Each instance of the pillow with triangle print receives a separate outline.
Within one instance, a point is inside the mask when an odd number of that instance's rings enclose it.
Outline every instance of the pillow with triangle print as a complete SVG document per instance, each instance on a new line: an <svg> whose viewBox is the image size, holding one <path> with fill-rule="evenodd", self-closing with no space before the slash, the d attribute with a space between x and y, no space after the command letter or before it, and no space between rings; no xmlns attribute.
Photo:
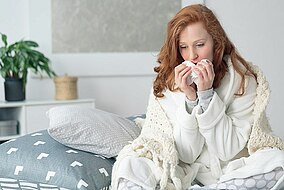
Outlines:
<svg viewBox="0 0 284 190"><path fill-rule="evenodd" d="M0 189L13 189L17 190L21 189L70 190L80 189L81 190L98 190L109 189L111 184L112 167L115 160L114 158L106 158L100 155L78 150L76 150L59 143L48 135L47 130L42 130L13 139L5 142L0 145Z"/></svg>

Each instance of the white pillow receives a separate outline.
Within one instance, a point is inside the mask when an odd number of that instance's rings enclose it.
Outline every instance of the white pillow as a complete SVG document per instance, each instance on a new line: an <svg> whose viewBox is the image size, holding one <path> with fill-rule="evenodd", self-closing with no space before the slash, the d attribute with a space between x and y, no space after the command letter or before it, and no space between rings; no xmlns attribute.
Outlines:
<svg viewBox="0 0 284 190"><path fill-rule="evenodd" d="M48 128L48 132L53 139L69 147L101 155L108 158L116 156L123 147L131 141L138 137L141 130L135 123L127 119L117 115L97 109L74 106L59 106L50 109L47 114L50 120L50 127Z"/></svg>

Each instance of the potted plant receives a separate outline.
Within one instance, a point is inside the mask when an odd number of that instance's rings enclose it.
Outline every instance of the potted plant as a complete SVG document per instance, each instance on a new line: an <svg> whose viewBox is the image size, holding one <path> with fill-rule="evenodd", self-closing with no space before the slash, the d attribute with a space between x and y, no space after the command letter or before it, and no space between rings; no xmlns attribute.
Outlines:
<svg viewBox="0 0 284 190"><path fill-rule="evenodd" d="M20 101L25 100L25 92L27 80L28 72L29 70L36 74L40 74L42 76L43 73L46 73L50 78L57 75L52 69L50 64L50 60L42 53L34 49L38 47L38 45L36 42L27 40L21 40L9 45L8 46L7 39L7 35L0 33L3 45L0 49L0 72L1 76L5 79L4 83L5 91L5 101Z"/></svg>

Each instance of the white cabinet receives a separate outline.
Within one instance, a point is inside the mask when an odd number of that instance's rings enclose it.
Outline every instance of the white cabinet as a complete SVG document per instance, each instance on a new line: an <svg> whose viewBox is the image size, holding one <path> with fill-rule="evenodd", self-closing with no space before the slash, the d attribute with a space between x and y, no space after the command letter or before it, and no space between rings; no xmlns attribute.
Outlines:
<svg viewBox="0 0 284 190"><path fill-rule="evenodd" d="M54 101L56 100L48 101L34 101L12 102L0 102L0 121L18 120L18 127L17 134L6 136L0 135L0 141L6 140L30 133L48 128L49 124L49 120L46 115L46 113L50 108L58 106L71 105L81 106L93 108L95 107L95 103L93 99L76 99L78 100Z"/></svg>

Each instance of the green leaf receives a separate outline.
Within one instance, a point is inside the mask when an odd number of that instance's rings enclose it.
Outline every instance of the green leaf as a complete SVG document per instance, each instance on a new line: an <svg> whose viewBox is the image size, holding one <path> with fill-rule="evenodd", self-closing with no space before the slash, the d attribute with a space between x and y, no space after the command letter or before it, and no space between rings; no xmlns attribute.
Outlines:
<svg viewBox="0 0 284 190"><path fill-rule="evenodd" d="M38 43L37 43L33 41L22 41L23 44L29 47L39 47Z"/></svg>
<svg viewBox="0 0 284 190"><path fill-rule="evenodd" d="M6 35L1 33L2 42L3 42L5 47L7 47L7 36Z"/></svg>

